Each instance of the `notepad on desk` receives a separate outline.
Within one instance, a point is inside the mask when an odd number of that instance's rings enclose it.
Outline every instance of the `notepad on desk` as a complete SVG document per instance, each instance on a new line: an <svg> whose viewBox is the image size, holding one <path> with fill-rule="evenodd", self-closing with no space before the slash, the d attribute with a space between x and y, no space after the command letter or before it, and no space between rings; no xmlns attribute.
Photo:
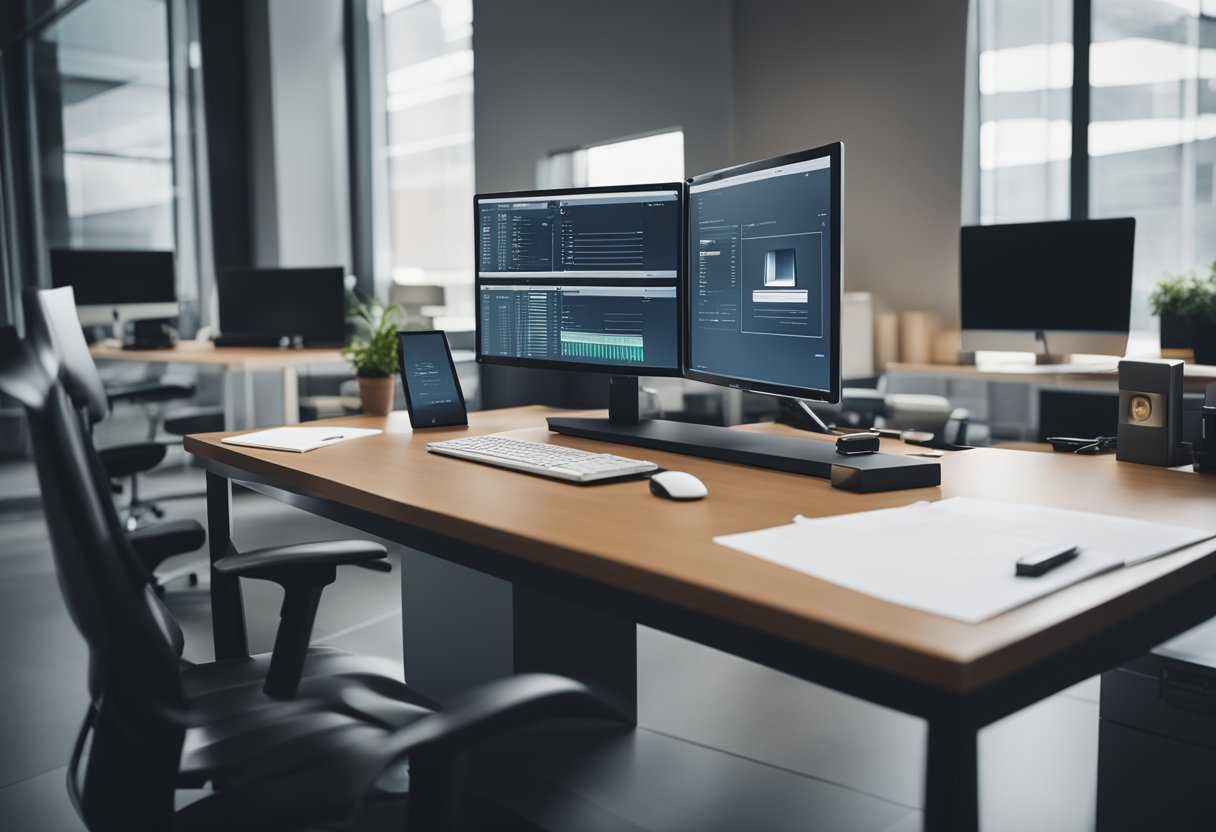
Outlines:
<svg viewBox="0 0 1216 832"><path fill-rule="evenodd" d="M1135 564L1216 537L1214 531L1059 509L955 497L937 502L816 519L798 518L788 525L714 538L714 542L883 600L968 623L977 623L1109 570ZM1015 575L1017 559L1046 545L1075 544L1081 553L1073 560L1036 578Z"/></svg>
<svg viewBox="0 0 1216 832"><path fill-rule="evenodd" d="M378 434L382 430L335 426L336 427L283 427L223 438L222 443L265 449L280 450L301 453L352 439Z"/></svg>

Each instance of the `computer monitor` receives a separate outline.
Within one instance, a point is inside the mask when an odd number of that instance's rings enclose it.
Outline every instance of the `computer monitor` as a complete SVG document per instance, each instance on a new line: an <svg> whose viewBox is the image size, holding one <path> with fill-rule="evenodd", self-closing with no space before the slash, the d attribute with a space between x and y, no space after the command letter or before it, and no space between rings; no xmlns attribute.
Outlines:
<svg viewBox="0 0 1216 832"><path fill-rule="evenodd" d="M680 376L680 304L682 264L683 183L638 185L484 194L475 196L477 357L480 363L609 373L621 376Z"/></svg>
<svg viewBox="0 0 1216 832"><path fill-rule="evenodd" d="M833 402L840 400L840 376L843 144L836 144L698 176L689 180L687 239L689 287L686 298L687 378L758 392Z"/></svg>
<svg viewBox="0 0 1216 832"><path fill-rule="evenodd" d="M1056 356L1087 353L1122 356L1126 350L1130 320L1135 222L1133 218L962 227L960 250L960 303L963 350L1021 350Z"/></svg>
<svg viewBox="0 0 1216 832"><path fill-rule="evenodd" d="M180 313L176 287L175 255L173 251L122 250L115 249L53 249L48 253L53 287L72 286L81 323L86 326L113 325L129 321L174 318Z"/></svg>
<svg viewBox="0 0 1216 832"><path fill-rule="evenodd" d="M220 337L215 340L222 345L278 345L283 344L328 347L344 345L346 337L345 271L342 266L301 268L260 268L226 269L217 274Z"/></svg>

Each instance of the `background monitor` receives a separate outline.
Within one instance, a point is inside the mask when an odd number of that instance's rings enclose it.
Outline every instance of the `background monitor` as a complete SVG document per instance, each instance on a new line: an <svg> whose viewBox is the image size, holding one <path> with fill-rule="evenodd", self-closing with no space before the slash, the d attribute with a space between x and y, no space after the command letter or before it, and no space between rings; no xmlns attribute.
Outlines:
<svg viewBox="0 0 1216 832"><path fill-rule="evenodd" d="M276 345L284 338L301 338L304 344L315 346L343 346L346 338L345 270L341 265L333 267L228 269L217 273L217 286L221 340L231 343L265 344Z"/></svg>
<svg viewBox="0 0 1216 832"><path fill-rule="evenodd" d="M176 286L175 256L173 251L113 250L88 249L51 249L49 259L53 288L72 286L82 326L109 325L126 321L172 318L179 314Z"/></svg>
<svg viewBox="0 0 1216 832"><path fill-rule="evenodd" d="M680 375L680 306L682 257L683 184L672 183L488 194L475 196L476 248L477 358L481 363L615 373L619 375Z"/></svg>
<svg viewBox="0 0 1216 832"><path fill-rule="evenodd" d="M1123 355L1126 350L1130 320L1135 222L1133 218L962 227L960 250L960 306L963 350L1016 350L1058 355L1077 353Z"/></svg>
<svg viewBox="0 0 1216 832"><path fill-rule="evenodd" d="M746 390L834 402L840 396L840 341L843 145L837 142L820 148L702 175L689 180L687 239L689 286L687 297L687 377Z"/></svg>

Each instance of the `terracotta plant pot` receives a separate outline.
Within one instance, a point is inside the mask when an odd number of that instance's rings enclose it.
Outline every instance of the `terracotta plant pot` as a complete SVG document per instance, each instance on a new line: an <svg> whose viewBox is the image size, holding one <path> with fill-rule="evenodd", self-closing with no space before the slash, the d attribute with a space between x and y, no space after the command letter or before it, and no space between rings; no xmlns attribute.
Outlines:
<svg viewBox="0 0 1216 832"><path fill-rule="evenodd" d="M357 377L362 405L362 412L367 415L387 415L392 409L395 387L395 375L381 378L373 378Z"/></svg>

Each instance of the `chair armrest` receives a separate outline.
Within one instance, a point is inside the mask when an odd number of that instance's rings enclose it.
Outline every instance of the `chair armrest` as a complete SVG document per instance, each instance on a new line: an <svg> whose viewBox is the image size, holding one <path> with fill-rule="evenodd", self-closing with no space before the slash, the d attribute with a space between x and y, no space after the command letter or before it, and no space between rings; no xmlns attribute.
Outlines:
<svg viewBox="0 0 1216 832"><path fill-rule="evenodd" d="M118 479L149 470L159 464L165 457L167 449L163 443L155 442L140 442L136 443L111 446L100 449L98 453L107 476L112 479Z"/></svg>
<svg viewBox="0 0 1216 832"><path fill-rule="evenodd" d="M212 563L213 567L221 573L240 577L278 579L270 574L310 567L335 567L340 565L382 560L387 557L387 550L382 544L361 540L336 540L270 547L241 553L228 554Z"/></svg>
<svg viewBox="0 0 1216 832"><path fill-rule="evenodd" d="M128 532L128 538L140 560L150 572L168 557L194 551L202 547L206 540L205 530L197 521L185 519L158 523L141 527Z"/></svg>
<svg viewBox="0 0 1216 832"><path fill-rule="evenodd" d="M111 404L120 401L161 402L192 397L195 393L195 386L191 384L175 383L169 383L158 381L143 381L136 383L108 386L105 392Z"/></svg>

